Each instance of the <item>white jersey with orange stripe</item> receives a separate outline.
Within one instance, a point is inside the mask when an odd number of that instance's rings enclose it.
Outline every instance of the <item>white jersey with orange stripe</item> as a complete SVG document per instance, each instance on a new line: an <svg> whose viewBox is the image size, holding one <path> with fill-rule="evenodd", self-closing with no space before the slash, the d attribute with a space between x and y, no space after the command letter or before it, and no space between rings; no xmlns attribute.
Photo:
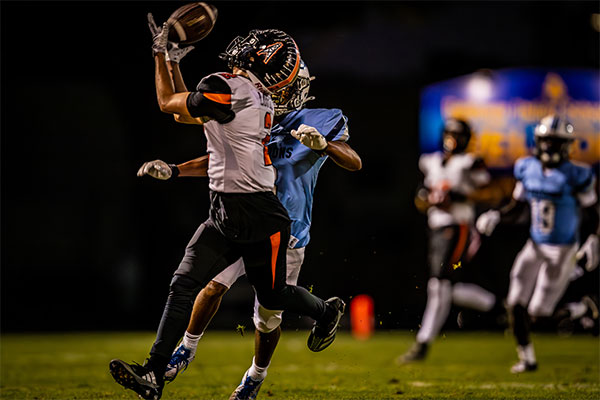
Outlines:
<svg viewBox="0 0 600 400"><path fill-rule="evenodd" d="M209 188L214 191L225 193L249 193L269 191L273 190L275 179L275 172L265 146L269 139L274 113L272 99L255 88L250 80L245 77L228 73L215 73L204 78L199 87L205 82L220 82L217 93L211 93L210 86L205 84L202 93L205 98L230 108L233 118L223 121L211 120L203 125L207 139ZM223 90L223 81L227 86L230 90Z"/></svg>
<svg viewBox="0 0 600 400"><path fill-rule="evenodd" d="M438 192L441 196L452 194L464 197L464 199L453 201L446 207L431 206L428 210L428 225L433 229L456 224L472 224L475 216L473 205L467 200L467 196L471 194L476 188L487 184L490 180L490 176L486 169L477 167L477 157L469 153L454 154L449 159L445 159L442 152L437 152L422 155L419 161L419 167L424 175L424 186L431 192Z"/></svg>

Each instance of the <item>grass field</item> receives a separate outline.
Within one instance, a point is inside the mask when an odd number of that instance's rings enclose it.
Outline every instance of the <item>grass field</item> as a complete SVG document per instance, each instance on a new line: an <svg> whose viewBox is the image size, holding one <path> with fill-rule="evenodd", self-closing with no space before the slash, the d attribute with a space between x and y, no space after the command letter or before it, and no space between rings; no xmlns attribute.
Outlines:
<svg viewBox="0 0 600 400"><path fill-rule="evenodd" d="M600 351L598 337L587 336L559 337L553 335L534 335L540 368L537 372L514 376L507 369L516 358L512 338L498 333L471 333L449 332L434 345L427 361L398 367L393 360L411 345L414 335L406 332L378 333L370 340L361 343L345 333L340 334L333 346L322 353L312 353L305 346L307 333L285 331L269 371L269 375L260 392L259 399L343 399L380 400L395 399L600 399ZM8 334L1 336L1 399L137 399L134 393L123 389L114 382L108 372L108 362L113 358L143 362L154 338L154 333L69 333L40 335ZM208 332L201 341L196 361L173 383L166 386L163 399L226 399L239 382L252 357L253 336L251 332L242 337L234 332Z"/></svg>

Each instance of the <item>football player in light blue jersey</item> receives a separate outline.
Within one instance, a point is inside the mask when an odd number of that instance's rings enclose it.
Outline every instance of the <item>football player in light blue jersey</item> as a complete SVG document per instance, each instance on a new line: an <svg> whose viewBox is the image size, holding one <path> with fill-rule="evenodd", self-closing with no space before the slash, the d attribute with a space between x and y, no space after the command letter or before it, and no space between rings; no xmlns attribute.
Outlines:
<svg viewBox="0 0 600 400"><path fill-rule="evenodd" d="M563 118L551 115L542 119L535 129L535 155L517 160L514 169L514 175L517 180L513 194L513 201L503 209L487 211L480 216L476 225L480 232L489 236L499 222L508 222L529 204L531 213L530 238L515 259L511 272L507 303L512 319L512 328L518 345L517 350L519 360L510 370L515 373L537 370L537 363L533 347L529 337L530 327L530 318L550 317L567 287L578 260L584 263L587 270L596 268L598 261L598 212L595 206L597 200L594 172L589 166L575 163L569 160L569 149L575 137L573 126ZM583 217L586 221L586 231L580 236L580 225ZM585 243L579 248L580 239Z"/></svg>
<svg viewBox="0 0 600 400"><path fill-rule="evenodd" d="M292 220L290 240L287 251L287 284L296 284L304 256L305 247L309 243L312 214L313 196L319 170L329 157L342 168L352 171L361 170L362 164L360 157L346 142L349 138L347 120L340 109L303 109L305 103L313 98L308 96L311 78L306 66L302 61L298 77L293 84L272 96L275 104L275 121L268 144L268 162L272 162L277 171L275 186L276 193ZM198 342L212 317L216 313L222 297L236 280L245 273L242 260L238 260L214 278L197 296L188 328L180 345L173 354L165 375L165 380L174 380L179 372L185 369L194 358ZM254 322L255 326L255 356L251 365L244 375L240 384L232 394L230 399L255 399L267 373L267 369L281 333L282 310L266 310L255 300ZM205 156L176 166L167 164L159 160L146 163L140 168L139 175L148 175L160 179L167 179L173 176L206 176L207 160ZM312 335L309 339L309 349L320 352L332 342L315 342Z"/></svg>

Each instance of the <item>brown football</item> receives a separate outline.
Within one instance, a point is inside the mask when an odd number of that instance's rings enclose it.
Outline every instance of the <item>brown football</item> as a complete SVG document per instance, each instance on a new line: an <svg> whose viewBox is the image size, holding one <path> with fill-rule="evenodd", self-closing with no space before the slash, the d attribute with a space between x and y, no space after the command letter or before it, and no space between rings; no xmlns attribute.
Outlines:
<svg viewBox="0 0 600 400"><path fill-rule="evenodd" d="M185 45L194 43L206 37L211 31L216 21L218 13L217 9L213 6L203 2L197 2L184 5L173 12L167 21L170 26L168 40Z"/></svg>

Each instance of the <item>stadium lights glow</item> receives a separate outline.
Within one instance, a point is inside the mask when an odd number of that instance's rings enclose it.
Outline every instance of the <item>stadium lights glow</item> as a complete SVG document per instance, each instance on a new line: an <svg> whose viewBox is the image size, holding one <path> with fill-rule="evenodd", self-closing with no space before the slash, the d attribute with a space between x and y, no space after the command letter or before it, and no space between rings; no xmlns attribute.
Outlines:
<svg viewBox="0 0 600 400"><path fill-rule="evenodd" d="M493 85L491 79L488 77L480 74L476 74L469 82L466 89L469 99L480 102L484 102L491 98L493 89Z"/></svg>

